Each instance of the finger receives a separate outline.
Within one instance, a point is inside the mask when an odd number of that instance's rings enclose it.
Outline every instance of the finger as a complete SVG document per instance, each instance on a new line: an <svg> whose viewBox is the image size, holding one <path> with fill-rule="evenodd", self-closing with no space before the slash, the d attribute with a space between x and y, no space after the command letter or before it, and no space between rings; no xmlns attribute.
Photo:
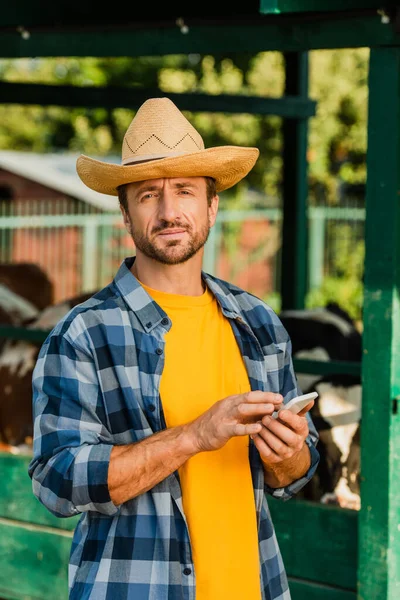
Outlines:
<svg viewBox="0 0 400 600"><path fill-rule="evenodd" d="M263 404L252 404L242 403L238 405L237 410L239 414L239 417L260 416L269 415L273 413L275 409L275 405L269 403Z"/></svg>
<svg viewBox="0 0 400 600"><path fill-rule="evenodd" d="M290 457L299 450L289 446L280 439L273 433L264 427L258 435L274 453L282 459L290 458ZM301 449L301 446L298 448Z"/></svg>
<svg viewBox="0 0 400 600"><path fill-rule="evenodd" d="M300 449L303 443L304 438L290 428L285 424L274 418L267 416L262 419L262 423L266 429L270 431L286 444L291 447L298 449Z"/></svg>
<svg viewBox="0 0 400 600"><path fill-rule="evenodd" d="M262 459L266 462L271 463L276 463L281 461L282 459L268 446L264 440L259 433L255 435L251 436L254 442L254 443L258 450Z"/></svg>
<svg viewBox="0 0 400 600"><path fill-rule="evenodd" d="M260 422L255 423L251 423L247 424L239 423L235 424L233 428L233 436L241 436L250 435L250 436L258 434L262 430L262 426Z"/></svg>
<svg viewBox="0 0 400 600"><path fill-rule="evenodd" d="M279 420L292 429L292 430L301 435L308 435L308 424L305 416L302 416L294 414L290 411L284 409L279 412Z"/></svg>
<svg viewBox="0 0 400 600"><path fill-rule="evenodd" d="M279 405L279 404L283 403L283 397L281 394L272 392L263 392L258 390L256 391L251 391L241 395L243 397L240 399L240 403L244 401L250 403L271 403L275 405Z"/></svg>

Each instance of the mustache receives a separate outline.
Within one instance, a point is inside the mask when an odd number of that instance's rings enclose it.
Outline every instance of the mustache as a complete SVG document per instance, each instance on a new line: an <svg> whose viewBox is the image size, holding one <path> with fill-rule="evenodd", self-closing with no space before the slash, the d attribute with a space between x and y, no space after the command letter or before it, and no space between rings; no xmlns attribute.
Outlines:
<svg viewBox="0 0 400 600"><path fill-rule="evenodd" d="M156 227L152 229L152 234L156 234L169 229L183 229L190 232L191 229L190 226L184 224L179 222L175 222L173 223L169 223L161 225Z"/></svg>

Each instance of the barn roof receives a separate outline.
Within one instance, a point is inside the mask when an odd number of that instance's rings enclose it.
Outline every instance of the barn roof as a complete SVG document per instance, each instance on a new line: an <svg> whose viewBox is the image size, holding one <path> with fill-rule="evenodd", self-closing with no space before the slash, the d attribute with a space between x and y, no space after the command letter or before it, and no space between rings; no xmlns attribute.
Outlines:
<svg viewBox="0 0 400 600"><path fill-rule="evenodd" d="M105 211L114 211L118 209L118 204L116 197L98 193L85 186L76 173L76 160L79 154L69 153L39 153L2 150L0 154L0 168L11 172L84 202ZM119 158L114 155L99 159L109 162L120 162Z"/></svg>

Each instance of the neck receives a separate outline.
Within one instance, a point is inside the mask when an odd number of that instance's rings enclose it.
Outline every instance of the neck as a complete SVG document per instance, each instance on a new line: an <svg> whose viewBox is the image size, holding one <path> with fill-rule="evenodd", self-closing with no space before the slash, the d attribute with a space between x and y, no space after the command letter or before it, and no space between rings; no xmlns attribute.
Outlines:
<svg viewBox="0 0 400 600"><path fill-rule="evenodd" d="M132 274L143 284L153 289L163 292L174 294L192 296L201 296L204 292L204 288L201 276L203 252L201 249L194 257L184 263L175 265L166 265L138 253L131 268Z"/></svg>

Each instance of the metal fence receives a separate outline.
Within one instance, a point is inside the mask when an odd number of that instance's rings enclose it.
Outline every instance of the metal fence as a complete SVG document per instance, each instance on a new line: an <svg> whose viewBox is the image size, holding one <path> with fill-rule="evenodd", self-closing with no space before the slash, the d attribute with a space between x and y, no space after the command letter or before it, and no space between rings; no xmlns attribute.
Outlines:
<svg viewBox="0 0 400 600"><path fill-rule="evenodd" d="M309 288L319 288L322 284L325 276L335 276L339 277L348 274L351 267L349 258L358 252L363 259L365 209L356 207L335 207L322 206L309 208Z"/></svg>
<svg viewBox="0 0 400 600"><path fill-rule="evenodd" d="M56 302L81 293L98 289L110 282L124 257L134 254L134 245L123 224L120 212L103 213L67 198L63 200L26 201L19 203L0 203L0 262L34 262L43 268L53 282ZM266 299L278 294L280 284L281 208L266 208L255 210L220 210L216 225L212 228L205 247L204 270L234 283ZM338 253L347 251L357 243L363 243L365 211L360 208L339 208L323 206L309 208L309 261L310 287L319 287L326 276L334 274L338 268L336 257Z"/></svg>

